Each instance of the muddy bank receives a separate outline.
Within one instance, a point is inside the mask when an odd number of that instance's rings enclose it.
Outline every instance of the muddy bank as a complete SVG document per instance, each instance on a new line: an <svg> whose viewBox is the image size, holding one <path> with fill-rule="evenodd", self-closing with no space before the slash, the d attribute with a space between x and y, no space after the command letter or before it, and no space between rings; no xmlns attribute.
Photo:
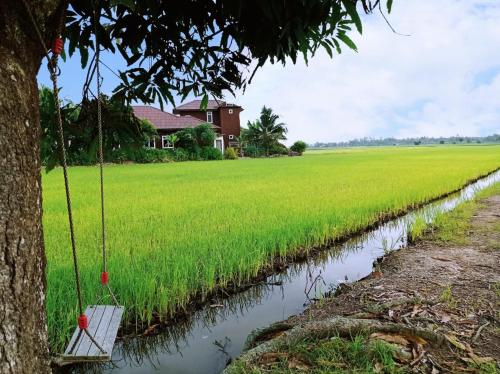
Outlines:
<svg viewBox="0 0 500 374"><path fill-rule="evenodd" d="M347 336L363 332L367 338L380 339L390 343L399 353L395 360L396 364L408 371L437 373L444 372L497 372L500 358L500 195L497 187L496 195L486 198L477 204L471 203L446 218L439 229L428 233L416 244L402 250L390 253L381 259L370 276L358 282L341 285L335 296L327 298L313 304L303 313L256 334L250 348L237 363L229 368L229 372L249 372L253 370L271 372L309 370L325 370L305 354L298 354L296 349L291 349L302 340L314 338L318 341L307 347L310 351L323 340L336 335ZM378 365L379 372L391 372Z"/></svg>

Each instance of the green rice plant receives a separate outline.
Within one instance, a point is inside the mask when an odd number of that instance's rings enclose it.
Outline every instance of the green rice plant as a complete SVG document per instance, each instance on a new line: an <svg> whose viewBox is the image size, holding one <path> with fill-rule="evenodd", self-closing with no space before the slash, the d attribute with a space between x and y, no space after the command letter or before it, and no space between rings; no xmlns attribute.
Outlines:
<svg viewBox="0 0 500 374"><path fill-rule="evenodd" d="M448 285L448 286L444 288L440 296L440 301L446 304L451 308L455 308L458 304L458 302L453 295L451 287L451 285Z"/></svg>
<svg viewBox="0 0 500 374"><path fill-rule="evenodd" d="M414 243L416 242L423 237L428 227L428 224L422 215L418 215L413 222L410 223L408 229L407 228L408 238L408 242L410 243Z"/></svg>
<svg viewBox="0 0 500 374"><path fill-rule="evenodd" d="M256 275L271 257L292 255L299 249L328 243L360 231L391 214L400 214L415 206L462 187L468 182L500 167L500 146L343 149L339 151L306 154L299 158L251 159L235 161L113 165L105 168L106 223L110 284L126 308L125 322L135 324L140 328L158 314L165 318L186 307L194 293L208 294L216 286L245 282ZM74 328L77 312L62 174L60 168L42 176L43 189L44 229L47 259L47 310L50 339L53 351L60 351ZM69 173L73 200L74 216L84 302L90 304L98 299L100 268L100 243L99 171L97 167L71 167Z"/></svg>

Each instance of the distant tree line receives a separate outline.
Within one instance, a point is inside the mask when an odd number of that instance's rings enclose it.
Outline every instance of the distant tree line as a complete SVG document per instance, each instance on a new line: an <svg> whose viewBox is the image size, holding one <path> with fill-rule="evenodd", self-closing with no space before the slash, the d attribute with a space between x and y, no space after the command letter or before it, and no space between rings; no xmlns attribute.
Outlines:
<svg viewBox="0 0 500 374"><path fill-rule="evenodd" d="M341 142L317 142L309 146L312 148L341 147L373 146L387 146L410 145L424 145L447 144L480 144L487 143L491 144L496 143L500 143L500 134L494 134L483 137L470 137L457 135L450 137L422 137L406 138L400 139L391 137L385 138L373 138L367 137Z"/></svg>

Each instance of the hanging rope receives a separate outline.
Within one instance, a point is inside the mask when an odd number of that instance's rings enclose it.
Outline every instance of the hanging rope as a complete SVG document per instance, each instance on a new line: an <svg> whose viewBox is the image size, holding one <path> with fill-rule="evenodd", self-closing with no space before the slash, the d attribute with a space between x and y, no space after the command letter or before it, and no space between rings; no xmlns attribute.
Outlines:
<svg viewBox="0 0 500 374"><path fill-rule="evenodd" d="M55 68L57 65L58 56L55 52L51 60L53 64L49 64L50 73L53 84L54 98L57 110L56 110L58 126L59 141L65 188L67 208L71 242L77 294L79 314L78 321L78 325L82 331L88 328L88 321L83 309L81 286L76 247L76 241L74 231L74 225L72 213L72 206L70 190L68 177L67 166L65 143L62 118L60 107L59 92L57 82L57 71Z"/></svg>
<svg viewBox="0 0 500 374"><path fill-rule="evenodd" d="M98 10L95 8L94 36L95 34L95 48L96 74L97 86L96 90L97 96L97 111L98 133L99 153L100 185L101 213L101 228L102 250L102 268L101 281L103 285L108 283L109 277L107 271L106 241L105 222L105 211L104 188L103 163L104 163L103 150L102 112L101 97L101 86L100 63L100 48L98 36L98 25L99 21Z"/></svg>
<svg viewBox="0 0 500 374"><path fill-rule="evenodd" d="M104 182L104 165L102 112L101 89L100 58L99 29L99 21L100 9L94 5L94 24L95 46L95 61L96 83L97 105L98 140L99 147L98 159L99 157L100 185L101 215L101 232L102 254L102 262L101 283L103 287L106 287L115 305L119 305L117 300L109 285L109 274L107 270L106 232L105 219L105 205Z"/></svg>
<svg viewBox="0 0 500 374"><path fill-rule="evenodd" d="M59 54L62 52L63 44L61 36L64 19L64 14L61 18L52 47L52 56L49 58L48 50L41 32L29 7L25 0L22 1L37 34L41 45L48 60L48 68L53 86L54 100L55 105L59 139L59 145L61 156L61 162L63 170L64 182L71 243L74 270L75 276L79 317L78 315L79 337L83 331L102 353L106 354L102 347L98 344L88 331L88 320L83 310L83 306L80 277L78 262L72 210L72 206L70 189L68 176L65 143L63 125L57 80L59 74L58 63ZM71 351L76 347L74 343ZM65 2L61 5L66 6ZM79 338L74 342L79 341Z"/></svg>

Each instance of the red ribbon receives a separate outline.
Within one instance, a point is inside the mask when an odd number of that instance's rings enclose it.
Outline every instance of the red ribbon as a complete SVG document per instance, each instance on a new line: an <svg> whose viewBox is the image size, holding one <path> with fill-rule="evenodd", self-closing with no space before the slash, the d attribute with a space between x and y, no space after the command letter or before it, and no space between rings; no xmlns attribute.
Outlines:
<svg viewBox="0 0 500 374"><path fill-rule="evenodd" d="M102 272L101 275L101 281L102 285L106 285L107 284L109 280L109 276L108 272Z"/></svg>
<svg viewBox="0 0 500 374"><path fill-rule="evenodd" d="M60 38L56 38L53 40L52 51L53 53L57 55L61 54L63 47L64 44L62 39Z"/></svg>
<svg viewBox="0 0 500 374"><path fill-rule="evenodd" d="M84 330L88 328L88 323L87 316L84 314L83 314L78 317L78 325L81 330Z"/></svg>

